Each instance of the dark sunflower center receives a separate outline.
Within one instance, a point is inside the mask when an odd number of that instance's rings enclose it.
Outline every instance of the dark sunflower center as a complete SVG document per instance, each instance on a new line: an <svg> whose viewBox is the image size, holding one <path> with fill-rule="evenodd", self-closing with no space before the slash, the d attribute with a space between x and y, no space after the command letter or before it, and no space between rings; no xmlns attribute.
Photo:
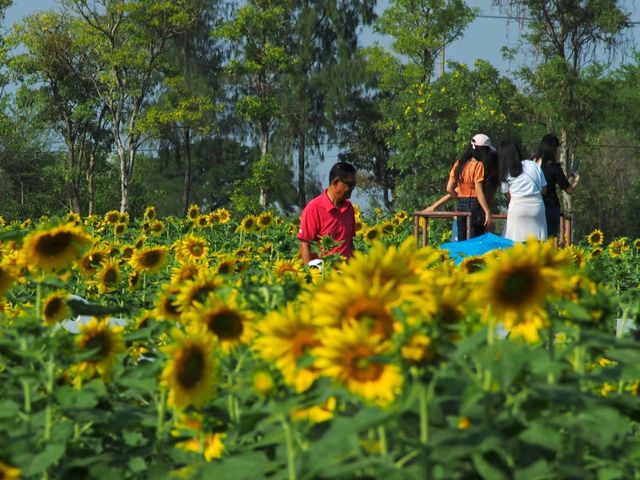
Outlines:
<svg viewBox="0 0 640 480"><path fill-rule="evenodd" d="M179 313L173 299L170 297L166 297L164 300L164 310L171 315L175 316L179 315Z"/></svg>
<svg viewBox="0 0 640 480"><path fill-rule="evenodd" d="M460 318L460 310L453 305L449 304L444 304L439 307L439 315L442 321L446 324L454 324L458 322Z"/></svg>
<svg viewBox="0 0 640 480"><path fill-rule="evenodd" d="M296 334L293 340L292 352L296 358L300 358L305 354L308 349L321 345L321 342L315 338L314 331L311 329L300 329Z"/></svg>
<svg viewBox="0 0 640 480"><path fill-rule="evenodd" d="M192 255L196 256L200 256L202 255L204 251L204 247L202 245L198 244L193 244L191 247L190 251Z"/></svg>
<svg viewBox="0 0 640 480"><path fill-rule="evenodd" d="M347 308L345 315L346 319L352 318L356 319L359 323L364 324L370 330L372 334L377 334L385 336L392 334L393 320L384 306L381 302L374 300L373 299L360 299Z"/></svg>
<svg viewBox="0 0 640 480"><path fill-rule="evenodd" d="M350 376L360 382L375 381L381 377L383 370L383 365L377 362L372 361L371 359L365 356L354 355L350 363Z"/></svg>
<svg viewBox="0 0 640 480"><path fill-rule="evenodd" d="M183 358L178 362L177 369L177 377L181 386L187 388L191 388L198 384L202 378L204 373L205 359L204 352L199 348L195 346L190 346L186 351Z"/></svg>
<svg viewBox="0 0 640 480"><path fill-rule="evenodd" d="M108 268L104 273L103 280L105 285L107 285L111 286L116 284L118 279L117 271L112 268Z"/></svg>
<svg viewBox="0 0 640 480"><path fill-rule="evenodd" d="M63 299L58 297L54 297L49 301L45 304L44 311L45 318L49 318L53 317L60 312L63 307Z"/></svg>
<svg viewBox="0 0 640 480"><path fill-rule="evenodd" d="M535 267L526 266L515 269L506 275L498 287L498 298L504 304L509 305L514 307L518 307L529 302L536 291L539 280L539 276Z"/></svg>
<svg viewBox="0 0 640 480"><path fill-rule="evenodd" d="M229 310L225 310L211 314L207 320L208 328L219 338L225 340L237 339L242 335L244 327L241 316L237 313Z"/></svg>
<svg viewBox="0 0 640 480"><path fill-rule="evenodd" d="M233 266L234 265L229 262L224 262L218 266L218 273L223 274L228 274L232 272L233 270Z"/></svg>
<svg viewBox="0 0 640 480"><path fill-rule="evenodd" d="M96 358L101 359L105 358L111 351L111 340L107 332L99 332L92 336L88 339L85 346L87 350L96 350Z"/></svg>
<svg viewBox="0 0 640 480"><path fill-rule="evenodd" d="M370 230L366 235L367 239L372 240L376 238L378 236L378 232L375 230Z"/></svg>
<svg viewBox="0 0 640 480"><path fill-rule="evenodd" d="M245 223L245 228L248 229L252 227L254 222L250 219L248 219Z"/></svg>
<svg viewBox="0 0 640 480"><path fill-rule="evenodd" d="M162 257L160 251L156 250L150 250L152 251L145 252L145 254L141 256L141 264L146 267L152 267L157 265L160 261Z"/></svg>
<svg viewBox="0 0 640 480"><path fill-rule="evenodd" d="M74 238L73 233L67 232L58 232L56 233L42 236L37 243L36 248L39 253L46 256L55 256L60 254L66 250L71 245Z"/></svg>

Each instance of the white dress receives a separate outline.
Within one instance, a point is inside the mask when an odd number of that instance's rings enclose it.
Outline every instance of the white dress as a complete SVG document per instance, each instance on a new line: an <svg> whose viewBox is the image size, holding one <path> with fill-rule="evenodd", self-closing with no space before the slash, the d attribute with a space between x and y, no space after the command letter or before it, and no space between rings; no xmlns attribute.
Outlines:
<svg viewBox="0 0 640 480"><path fill-rule="evenodd" d="M545 213L545 208L542 197L542 188L548 185L540 167L534 162L530 160L522 160L523 172L517 177L508 177L506 182L502 182L501 189L503 193L509 192L511 197L508 208L506 225L504 236L516 242L523 242L532 236L539 240L547 240L547 229Z"/></svg>

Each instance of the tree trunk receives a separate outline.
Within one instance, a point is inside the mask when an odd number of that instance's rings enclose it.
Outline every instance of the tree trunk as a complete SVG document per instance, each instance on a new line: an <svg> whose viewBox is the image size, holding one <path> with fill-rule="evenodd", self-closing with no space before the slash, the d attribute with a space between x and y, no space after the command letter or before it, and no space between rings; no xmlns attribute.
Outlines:
<svg viewBox="0 0 640 480"><path fill-rule="evenodd" d="M87 184L88 206L88 215L93 215L94 211L94 199L95 195L94 188L94 178L95 160L95 156L94 147L92 147L89 154L89 162L88 162L86 178Z"/></svg>
<svg viewBox="0 0 640 480"><path fill-rule="evenodd" d="M304 133L300 133L298 136L299 141L298 144L298 203L301 210L305 207L306 203L305 180L305 160L306 138Z"/></svg>
<svg viewBox="0 0 640 480"><path fill-rule="evenodd" d="M262 125L260 135L260 143L261 159L265 158L268 152L269 142L269 129L267 125ZM267 206L267 191L264 185L260 185L259 203L261 210L265 210Z"/></svg>
<svg viewBox="0 0 640 480"><path fill-rule="evenodd" d="M191 168L190 141L190 130L188 127L184 129L183 135L184 143L184 180L183 184L182 207L182 213L183 217L186 216L189 205L190 199Z"/></svg>
<svg viewBox="0 0 640 480"><path fill-rule="evenodd" d="M573 140L569 136L567 129L562 128L560 131L560 139L561 145L559 158L558 160L561 167L566 174L573 158L574 154ZM565 194L559 189L558 194L560 198L562 212L570 214L572 213L572 202L571 197L572 196Z"/></svg>

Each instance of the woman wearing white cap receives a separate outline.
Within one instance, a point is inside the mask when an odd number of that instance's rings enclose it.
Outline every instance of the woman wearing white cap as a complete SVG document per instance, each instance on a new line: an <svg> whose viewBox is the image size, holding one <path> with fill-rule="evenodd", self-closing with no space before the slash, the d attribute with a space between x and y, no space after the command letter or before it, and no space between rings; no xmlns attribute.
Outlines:
<svg viewBox="0 0 640 480"><path fill-rule="evenodd" d="M465 152L459 159L455 161L451 169L446 189L448 193L436 202L419 213L433 212L441 205L452 198L457 199L457 211L466 212L471 212L471 239L493 230L493 222L486 191L490 191L490 198L495 192L495 187L492 182L487 183L485 165L492 164L492 152L496 152L488 136L477 133L471 140ZM458 240L467 240L466 217L457 217Z"/></svg>
<svg viewBox="0 0 640 480"><path fill-rule="evenodd" d="M505 237L517 242L525 241L532 236L539 240L547 240L547 228L544 203L542 196L546 189L547 182L541 169L537 163L531 160L523 160L519 147L513 141L503 141L498 148L498 156L501 185L501 191L507 196L509 203L505 233Z"/></svg>

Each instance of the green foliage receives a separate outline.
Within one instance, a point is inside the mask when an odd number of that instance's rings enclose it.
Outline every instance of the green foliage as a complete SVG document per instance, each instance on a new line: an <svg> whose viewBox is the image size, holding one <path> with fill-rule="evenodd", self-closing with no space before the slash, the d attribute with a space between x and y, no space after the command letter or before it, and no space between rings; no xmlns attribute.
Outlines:
<svg viewBox="0 0 640 480"><path fill-rule="evenodd" d="M399 206L409 210L427 204L442 195L447 176L453 162L466 147L470 139L475 133L482 132L494 139L508 138L519 139L522 126L521 99L514 84L507 78L500 75L494 67L483 61L477 61L473 70L462 64L451 64L452 70L430 84L415 84L405 90L394 104L393 135L391 142L393 154L389 164L398 171L399 181L394 195Z"/></svg>

